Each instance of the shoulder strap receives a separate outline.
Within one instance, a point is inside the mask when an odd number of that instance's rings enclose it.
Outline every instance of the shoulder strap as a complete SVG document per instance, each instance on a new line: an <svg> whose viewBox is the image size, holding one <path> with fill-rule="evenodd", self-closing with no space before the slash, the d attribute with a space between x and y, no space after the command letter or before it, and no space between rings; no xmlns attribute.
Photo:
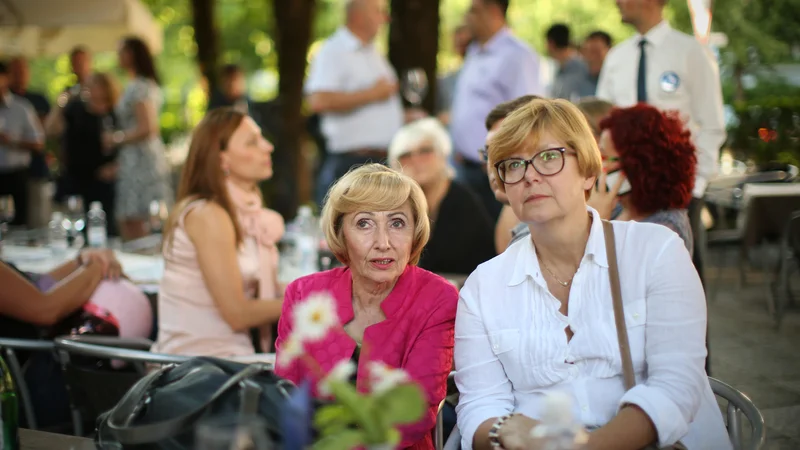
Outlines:
<svg viewBox="0 0 800 450"><path fill-rule="evenodd" d="M620 279L616 251L615 237L613 226L609 221L603 220L603 225L607 258L609 269L609 278L612 297L615 322L619 344L623 372L624 384L626 391L634 387L636 383L632 362L629 343L624 315L624 308L622 300Z"/></svg>

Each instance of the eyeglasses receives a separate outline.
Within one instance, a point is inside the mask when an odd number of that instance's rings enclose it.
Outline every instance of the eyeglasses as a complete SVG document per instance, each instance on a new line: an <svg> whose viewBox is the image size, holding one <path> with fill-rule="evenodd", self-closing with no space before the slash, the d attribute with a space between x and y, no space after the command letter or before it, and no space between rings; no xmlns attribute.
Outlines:
<svg viewBox="0 0 800 450"><path fill-rule="evenodd" d="M565 165L565 153L573 154L575 153L564 148L552 148L541 151L528 161L522 158L511 158L503 160L495 164L500 180L506 184L516 184L523 180L527 171L529 165L533 166L534 170L543 176L552 176L561 172Z"/></svg>

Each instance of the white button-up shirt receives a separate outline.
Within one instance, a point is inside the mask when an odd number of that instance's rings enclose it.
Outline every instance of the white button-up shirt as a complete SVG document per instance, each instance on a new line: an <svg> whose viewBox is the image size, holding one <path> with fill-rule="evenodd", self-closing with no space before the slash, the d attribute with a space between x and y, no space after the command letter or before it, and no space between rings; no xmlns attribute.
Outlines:
<svg viewBox="0 0 800 450"><path fill-rule="evenodd" d="M44 134L34 108L27 99L10 93L4 95L3 102L0 106L0 133L4 133L12 142L44 142ZM31 161L31 151L6 145L0 145L0 173L14 171L27 168Z"/></svg>
<svg viewBox="0 0 800 450"><path fill-rule="evenodd" d="M541 418L544 397L548 392L563 391L572 395L575 417L588 428L607 424L624 404L634 404L646 412L656 427L661 447L680 440L691 449L725 450L732 448L705 372L706 303L703 289L683 241L674 232L660 225L634 222L613 222L625 315L637 386L625 393L608 274L608 266L602 224L597 212L589 208L594 218L584 256L572 282L567 317L559 312L560 302L549 292L530 237L513 244L504 253L477 267L461 289L455 328L456 382L459 390L458 421L463 449L471 449L475 431L483 421L515 411L536 419ZM568 343L565 328L570 327L574 334Z"/></svg>
<svg viewBox="0 0 800 450"><path fill-rule="evenodd" d="M693 37L672 29L665 20L645 34L647 102L662 110L676 110L687 123L697 149L697 174L693 195L699 198L703 196L708 182L718 171L719 150L726 138L720 78L718 68L713 55ZM639 44L643 36L637 35L613 47L605 59L598 83L597 96L611 102L620 107L627 107L637 104L637 80L640 51Z"/></svg>
<svg viewBox="0 0 800 450"><path fill-rule="evenodd" d="M341 27L322 46L312 62L308 78L305 84L305 93L309 95L318 92L356 92L370 88L381 78L397 81L396 73L385 57L376 50L373 44L366 45L346 27ZM395 94L386 100L368 104L347 112L331 112L322 114L321 129L326 138L329 151L333 153L342 153L369 148L378 148L387 149L395 133L402 127L404 119L402 105L399 95Z"/></svg>

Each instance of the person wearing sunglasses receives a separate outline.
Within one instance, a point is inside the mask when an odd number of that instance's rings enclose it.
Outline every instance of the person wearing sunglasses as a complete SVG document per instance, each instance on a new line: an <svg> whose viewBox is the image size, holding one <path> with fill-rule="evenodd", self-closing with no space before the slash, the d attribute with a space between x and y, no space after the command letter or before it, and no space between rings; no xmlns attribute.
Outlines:
<svg viewBox="0 0 800 450"><path fill-rule="evenodd" d="M531 237L512 244L504 253L479 266L461 288L455 327L455 381L459 391L458 422L464 449L538 450L553 444L531 437L548 411L547 395L559 392L572 403L573 418L590 431L586 449L638 450L655 443L660 449L680 442L690 449L731 449L731 444L705 370L706 305L703 289L683 240L664 226L633 221L610 222L616 242L607 254L605 225L598 212L586 203L603 168L600 153L587 121L577 107L564 100L534 100L508 115L489 144L488 159L517 217L529 227ZM631 373L639 384L626 390L611 291L611 263L617 262L622 302L632 364Z"/></svg>
<svg viewBox="0 0 800 450"><path fill-rule="evenodd" d="M436 118L424 118L406 125L395 135L389 148L388 156L390 166L406 174L420 185L426 197L428 214L431 220L431 237L422 254L419 266L432 272L468 275L480 264L495 256L494 241L494 226L483 203L475 193L464 185L453 179L455 172L447 161L453 151L449 133Z"/></svg>
<svg viewBox="0 0 800 450"><path fill-rule="evenodd" d="M588 203L599 211L601 218L608 219L612 218L614 210L621 206L621 211L615 219L655 223L666 226L679 235L691 254L693 250L693 236L687 209L691 201L696 169L696 150L689 132L678 117L645 104L632 107L615 109L599 123L600 135L599 147L603 161L603 171Z"/></svg>

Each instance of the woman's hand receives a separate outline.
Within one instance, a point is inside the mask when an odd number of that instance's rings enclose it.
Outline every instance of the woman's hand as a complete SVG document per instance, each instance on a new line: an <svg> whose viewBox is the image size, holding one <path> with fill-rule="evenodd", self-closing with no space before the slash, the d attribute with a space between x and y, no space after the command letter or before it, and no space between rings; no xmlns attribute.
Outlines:
<svg viewBox="0 0 800 450"><path fill-rule="evenodd" d="M521 414L516 414L509 418L500 429L499 438L501 445L505 450L535 450L539 446L534 446L535 442L534 438L531 436L531 432L535 426L539 424L539 422Z"/></svg>
<svg viewBox="0 0 800 450"><path fill-rule="evenodd" d="M598 178L597 186L592 190L591 195L588 201L588 205L597 210L601 218L606 220L610 219L619 201L618 197L618 193L625 179L625 175L621 175L614 186L609 191L607 185L606 174L603 170Z"/></svg>
<svg viewBox="0 0 800 450"><path fill-rule="evenodd" d="M104 278L118 280L122 275L122 268L113 251L106 249L85 249L79 255L79 260L81 264L97 263L100 267Z"/></svg>

